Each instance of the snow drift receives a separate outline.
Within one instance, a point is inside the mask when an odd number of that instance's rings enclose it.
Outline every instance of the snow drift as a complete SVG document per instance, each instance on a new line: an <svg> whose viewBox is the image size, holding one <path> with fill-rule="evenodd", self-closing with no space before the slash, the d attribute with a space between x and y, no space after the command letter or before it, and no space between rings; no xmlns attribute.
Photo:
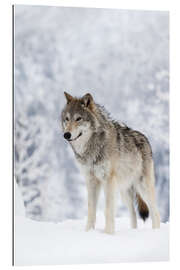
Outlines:
<svg viewBox="0 0 180 270"><path fill-rule="evenodd" d="M96 229L88 232L84 231L86 222L86 218L73 220L67 220L59 223L41 222L35 221L25 217L24 205L21 194L17 185L15 185L15 207L16 211L15 222L15 265L32 265L55 264L109 263L130 262L155 261L166 261L169 257L169 227L168 223L161 223L160 229L155 230L151 229L151 221L149 218L146 223L138 219L138 229L129 229L129 218L126 217L116 218L116 233L113 235L104 234L103 229L105 221L104 216L100 211L97 215Z"/></svg>

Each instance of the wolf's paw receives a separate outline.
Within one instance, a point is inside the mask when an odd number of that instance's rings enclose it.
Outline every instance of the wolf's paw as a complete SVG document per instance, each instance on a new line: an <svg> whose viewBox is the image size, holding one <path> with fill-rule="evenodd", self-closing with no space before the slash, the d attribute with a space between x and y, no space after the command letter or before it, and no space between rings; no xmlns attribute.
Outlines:
<svg viewBox="0 0 180 270"><path fill-rule="evenodd" d="M107 226L104 231L104 233L109 234L114 234L115 232L114 228L112 227L108 228Z"/></svg>
<svg viewBox="0 0 180 270"><path fill-rule="evenodd" d="M94 224L87 223L85 230L86 232L90 230L95 229L95 228Z"/></svg>
<svg viewBox="0 0 180 270"><path fill-rule="evenodd" d="M159 229L160 227L160 223L154 223L156 224L152 224L152 229Z"/></svg>
<svg viewBox="0 0 180 270"><path fill-rule="evenodd" d="M155 218L152 222L152 228L155 229L159 229L160 227L160 218L159 214L156 214Z"/></svg>

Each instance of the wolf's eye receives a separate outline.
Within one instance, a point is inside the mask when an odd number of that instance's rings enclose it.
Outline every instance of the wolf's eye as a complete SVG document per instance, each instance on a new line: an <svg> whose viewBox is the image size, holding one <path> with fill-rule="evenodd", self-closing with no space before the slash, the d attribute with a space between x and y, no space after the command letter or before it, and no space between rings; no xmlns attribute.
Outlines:
<svg viewBox="0 0 180 270"><path fill-rule="evenodd" d="M69 121L69 118L67 117L64 119L67 121Z"/></svg>
<svg viewBox="0 0 180 270"><path fill-rule="evenodd" d="M75 120L78 121L79 121L83 118L79 117Z"/></svg>

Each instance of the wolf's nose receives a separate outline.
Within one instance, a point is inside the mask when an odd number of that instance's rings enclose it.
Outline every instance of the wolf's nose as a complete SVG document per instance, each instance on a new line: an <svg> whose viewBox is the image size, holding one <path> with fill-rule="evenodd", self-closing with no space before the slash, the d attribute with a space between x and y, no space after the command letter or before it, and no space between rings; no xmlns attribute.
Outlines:
<svg viewBox="0 0 180 270"><path fill-rule="evenodd" d="M64 138L68 140L71 138L71 133L70 132L66 132L65 134L64 132Z"/></svg>

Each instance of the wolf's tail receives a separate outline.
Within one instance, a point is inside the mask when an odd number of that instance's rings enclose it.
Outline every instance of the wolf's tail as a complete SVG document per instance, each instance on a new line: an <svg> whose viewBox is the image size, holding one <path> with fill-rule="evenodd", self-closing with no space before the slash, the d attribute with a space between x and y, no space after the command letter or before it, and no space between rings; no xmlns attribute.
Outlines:
<svg viewBox="0 0 180 270"><path fill-rule="evenodd" d="M149 216L149 210L147 205L142 199L139 194L136 194L137 203L138 207L138 211L141 218L145 221Z"/></svg>

